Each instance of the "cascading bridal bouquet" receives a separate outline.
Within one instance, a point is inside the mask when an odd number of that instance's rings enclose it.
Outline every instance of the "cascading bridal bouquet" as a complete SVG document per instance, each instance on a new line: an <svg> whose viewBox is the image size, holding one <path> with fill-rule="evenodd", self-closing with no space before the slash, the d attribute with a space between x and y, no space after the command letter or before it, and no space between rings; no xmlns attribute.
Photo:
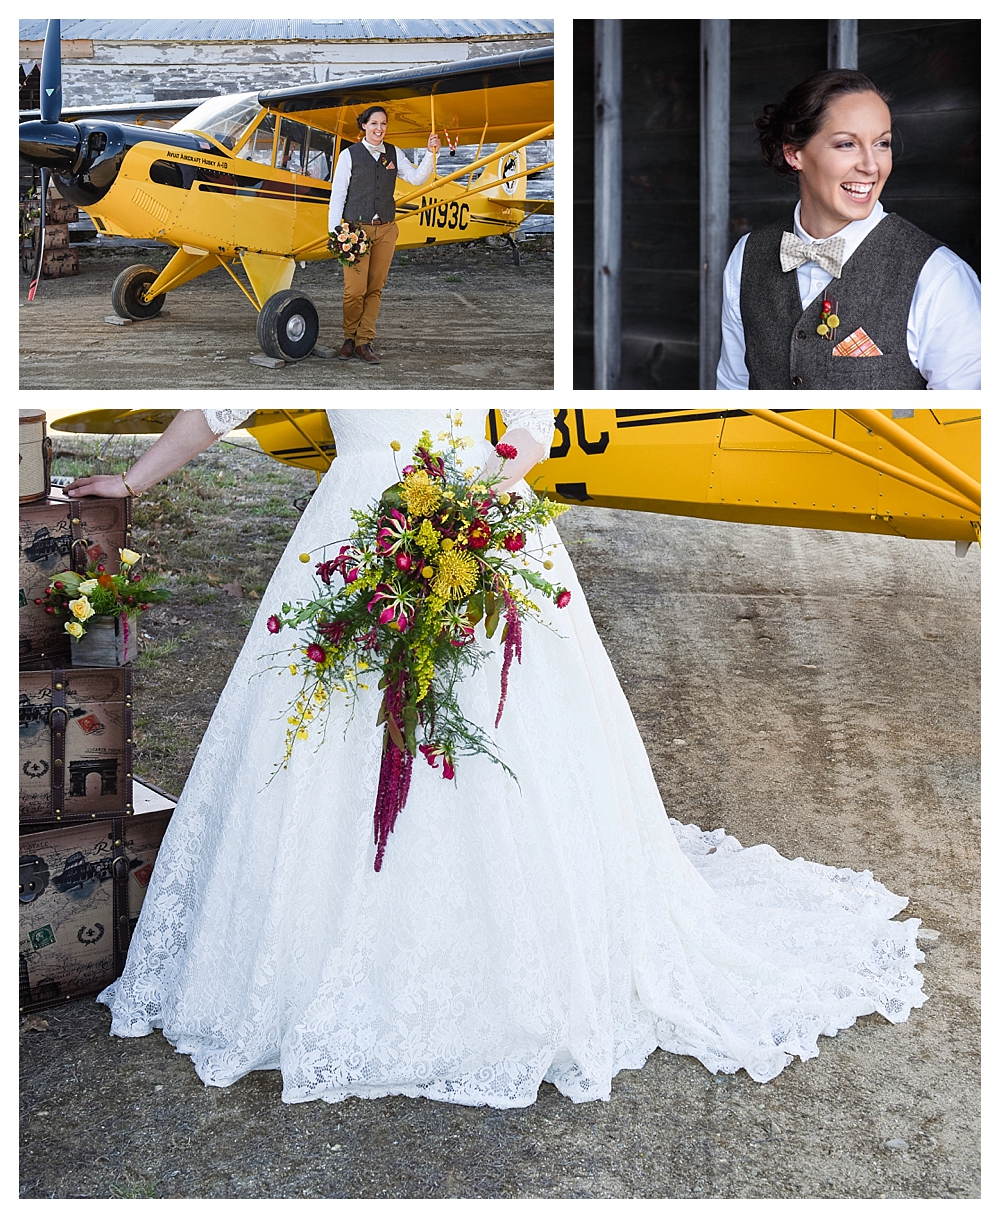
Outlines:
<svg viewBox="0 0 1000 1218"><path fill-rule="evenodd" d="M334 231L329 232L328 248L333 254L333 259L343 265L357 268L357 262L368 253L370 246L369 239L360 226L344 221Z"/></svg>
<svg viewBox="0 0 1000 1218"><path fill-rule="evenodd" d="M458 687L486 658L475 631L481 622L487 640L502 626L503 662L495 727L503 714L512 660L521 660L522 624L526 618L540 619L540 606L528 595L538 593L565 608L571 592L553 585L529 563L528 554L539 560L544 571L553 567L539 531L567 508L531 494L497 492L506 462L517 456L516 448L502 443L495 446L502 463L496 474L464 467L459 451L475 441L454 435L462 417L456 413L439 451L425 430L397 482L385 490L375 505L351 512L356 528L334 558L316 563L317 596L294 606L286 604L268 619L268 629L275 634L287 627L300 631L289 672L302 677L301 693L289 709L284 768L297 741L305 740L335 693L345 695L350 705L376 676L383 696L377 722L385 725L378 790L374 812L375 870L381 870L387 839L406 801L414 759L418 752L448 780L454 779L458 757L484 754L508 771L483 729L465 717L458 703Z"/></svg>

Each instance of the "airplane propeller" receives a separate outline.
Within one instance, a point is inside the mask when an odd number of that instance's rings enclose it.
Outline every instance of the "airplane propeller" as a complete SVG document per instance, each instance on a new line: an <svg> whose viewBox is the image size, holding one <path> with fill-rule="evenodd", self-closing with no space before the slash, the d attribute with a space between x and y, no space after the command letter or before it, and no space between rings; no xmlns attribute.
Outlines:
<svg viewBox="0 0 1000 1218"><path fill-rule="evenodd" d="M60 20L49 20L47 24L40 74L40 123L49 125L70 126L60 122L62 104ZM39 225L35 265L27 296L28 302L33 302L41 275L45 244L47 203L50 168L43 164L40 168L41 187Z"/></svg>
<svg viewBox="0 0 1000 1218"><path fill-rule="evenodd" d="M34 299L41 273L45 240L47 192L51 175L55 173L62 196L79 206L91 205L101 199L115 179L127 143L120 125L102 121L74 123L62 122L61 38L61 22L52 18L47 24L40 73L40 119L22 123L19 128L20 155L27 161L41 169L41 201L38 244L35 269L28 293L28 301Z"/></svg>

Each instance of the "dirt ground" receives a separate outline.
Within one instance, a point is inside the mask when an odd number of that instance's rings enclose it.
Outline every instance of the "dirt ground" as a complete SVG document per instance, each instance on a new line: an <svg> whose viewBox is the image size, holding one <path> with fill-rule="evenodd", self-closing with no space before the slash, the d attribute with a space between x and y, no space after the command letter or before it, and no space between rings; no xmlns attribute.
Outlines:
<svg viewBox="0 0 1000 1218"><path fill-rule="evenodd" d="M505 1112L401 1098L283 1106L277 1073L255 1073L227 1089L206 1088L161 1036L109 1041L107 1008L82 1000L45 1013L41 1031L22 1027L22 1187L24 1198L970 1198L978 1196L978 769L979 549L958 560L951 544L729 524L576 507L559 521L597 623L635 714L669 813L707 828L723 825L747 845L768 841L785 854L871 871L894 891L910 895L908 911L940 936L923 940L927 1003L900 1026L870 1015L821 1045L819 1059L794 1063L766 1086L739 1075L712 1075L693 1059L656 1052L640 1070L619 1073L609 1102L574 1105L545 1083L533 1107ZM137 546L166 572L176 597L147 618L146 655L137 675L138 771L176 791L275 561L312 481L252 453L215 449L139 505ZM95 468L80 437L58 444L81 455L63 469ZM109 465L129 455L121 446L108 451Z"/></svg>
<svg viewBox="0 0 1000 1218"><path fill-rule="evenodd" d="M509 247L500 240L397 251L384 293L375 348L384 361L378 366L313 356L275 370L251 365L248 358L259 351L255 334L256 312L223 269L219 268L169 294L158 318L123 326L109 324L111 284L126 266L139 263L162 268L169 256L162 247L94 250L81 247L79 275L41 282L34 303L26 304L27 278L20 277L20 389L25 390L68 389L235 389L239 390L418 389L551 389L553 385L553 319L552 236L520 237L521 265L514 267ZM327 261L297 269L293 286L312 298L320 317L319 345L338 351L342 343L342 269Z"/></svg>

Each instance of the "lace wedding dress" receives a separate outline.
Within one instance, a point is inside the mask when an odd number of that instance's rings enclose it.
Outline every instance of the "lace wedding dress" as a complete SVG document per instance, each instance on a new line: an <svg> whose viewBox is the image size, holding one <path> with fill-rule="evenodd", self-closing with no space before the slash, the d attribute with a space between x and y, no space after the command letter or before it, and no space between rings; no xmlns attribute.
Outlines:
<svg viewBox="0 0 1000 1218"><path fill-rule="evenodd" d="M544 1079L575 1101L606 1099L618 1070L639 1067L656 1047L698 1058L710 1071L746 1072L766 1082L793 1060L817 1055L817 1040L876 1010L895 1023L923 1002L915 920L891 920L907 903L865 874L784 858L765 845L745 849L720 829L709 833L668 820L630 711L564 550L557 551L553 576L573 592L568 609L544 608L553 628L525 624L523 665L513 667L506 713L494 738L518 783L484 758L461 759L453 783L417 758L409 795L376 875L372 826L382 731L375 723L380 693L373 687L350 724L331 724L321 745L299 745L287 769L268 782L284 747L286 709L298 686L272 655L287 642L265 630L270 612L312 592L312 571L297 556L349 536L351 507L365 505L397 477L389 442L398 439L405 455L424 426L436 434L446 423L440 410L331 410L338 457L318 488L282 557L204 738L161 850L122 977L99 996L113 1010L112 1034L140 1037L158 1026L208 1084L227 1086L251 1070L281 1069L285 1102L401 1094L497 1108L530 1105ZM463 688L465 713L489 729L497 709L500 650ZM508 412L505 420L550 442L552 412ZM466 410L464 434L483 437L485 411ZM242 421L208 414L216 431Z"/></svg>

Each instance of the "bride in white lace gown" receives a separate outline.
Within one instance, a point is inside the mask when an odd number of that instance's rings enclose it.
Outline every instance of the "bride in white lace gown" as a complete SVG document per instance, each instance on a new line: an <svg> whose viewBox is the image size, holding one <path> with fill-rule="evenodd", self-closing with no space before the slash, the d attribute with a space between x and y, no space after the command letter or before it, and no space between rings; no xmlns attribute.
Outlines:
<svg viewBox="0 0 1000 1218"><path fill-rule="evenodd" d="M313 572L297 556L349 535L351 507L365 505L397 477L389 442L399 440L405 454L425 426L435 435L447 423L441 410L330 410L339 455L307 508L279 564L204 738L160 853L122 977L99 996L113 1011L112 1034L140 1037L159 1027L208 1084L226 1086L252 1070L281 1069L286 1102L402 1094L498 1108L530 1105L544 1079L575 1101L607 1099L617 1071L639 1067L656 1047L699 1059L709 1069L770 1080L795 1058L815 1057L818 1041L874 1011L897 1023L923 1002L915 920L891 920L906 905L869 875L783 858L766 845L745 849L720 829L706 834L667 818L632 715L596 631L567 555L558 549L553 575L573 593L567 610L545 609L555 631L529 622L496 742L519 783L484 758L462 759L453 783L417 758L408 799L376 874L372 825L382 730L375 722L380 692L371 690L346 732L331 723L323 744L298 746L288 768L266 786L284 747L285 711L298 683L270 658L279 642L264 625L275 608L311 593ZM499 688L500 652L464 686L464 711L482 726L493 724ZM510 411L505 422L550 443L552 412ZM486 411L464 410L465 433L482 439ZM241 421L207 415L216 432Z"/></svg>

